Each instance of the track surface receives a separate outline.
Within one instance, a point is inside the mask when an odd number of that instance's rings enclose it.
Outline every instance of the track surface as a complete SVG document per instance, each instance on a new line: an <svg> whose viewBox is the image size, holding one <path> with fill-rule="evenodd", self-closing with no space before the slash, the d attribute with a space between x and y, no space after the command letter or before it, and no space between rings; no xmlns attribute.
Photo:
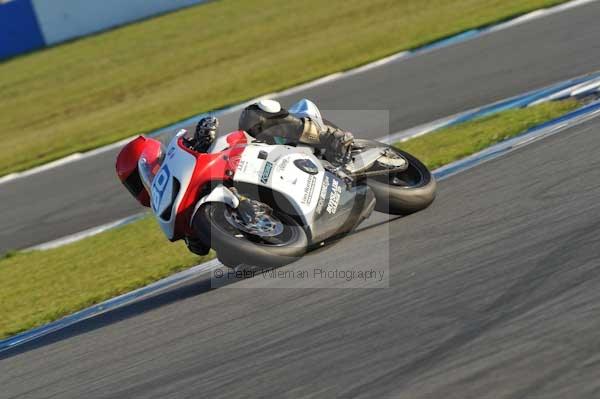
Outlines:
<svg viewBox="0 0 600 399"><path fill-rule="evenodd" d="M287 105L303 97L311 98L323 109L381 109L390 111L389 129L386 123L364 130L360 124L347 123L349 129L361 132L361 136L378 137L423 123L575 76L600 69L600 23L600 2L596 2L463 43L431 52L409 60L396 62L356 75L311 89L282 100ZM116 181L113 166L116 152L108 152L82 161L2 185L0 191L2 230L0 234L0 253L8 249L27 247L71 234L136 213L141 210ZM223 118L223 131L236 126L237 114Z"/></svg>
<svg viewBox="0 0 600 399"><path fill-rule="evenodd" d="M275 285L258 277L212 291L206 279L182 286L161 295L83 323L3 355L0 365L0 397L123 398L244 397L487 398L600 398L600 348L598 304L600 300L600 160L600 119L596 119L440 182L438 199L427 211L366 229L285 269L319 266L331 269L372 266L390 261L390 289L266 289ZM246 289L260 284L266 288Z"/></svg>

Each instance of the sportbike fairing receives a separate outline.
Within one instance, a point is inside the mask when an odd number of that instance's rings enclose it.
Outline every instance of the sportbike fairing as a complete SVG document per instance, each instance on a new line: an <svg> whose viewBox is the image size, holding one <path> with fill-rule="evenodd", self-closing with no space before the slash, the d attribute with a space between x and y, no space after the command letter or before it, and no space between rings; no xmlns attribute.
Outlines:
<svg viewBox="0 0 600 399"><path fill-rule="evenodd" d="M336 232L351 229L364 214L364 208L370 206L374 199L367 186L348 186L346 182L323 167L320 160L313 155L311 148L260 144L249 144L242 153L234 179L235 186L241 188L252 197L256 198L297 217L302 220L302 225L306 227L312 240L319 240L330 236Z"/></svg>

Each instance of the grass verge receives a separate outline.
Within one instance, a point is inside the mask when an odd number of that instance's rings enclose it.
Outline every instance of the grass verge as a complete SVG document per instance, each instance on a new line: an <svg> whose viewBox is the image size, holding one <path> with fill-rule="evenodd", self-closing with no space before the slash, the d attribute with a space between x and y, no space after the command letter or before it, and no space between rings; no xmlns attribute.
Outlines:
<svg viewBox="0 0 600 399"><path fill-rule="evenodd" d="M0 339L47 323L107 299L143 286L205 260L189 253L182 242L172 244L166 240L152 218L148 217L139 221L60 248L44 251L18 252L0 260Z"/></svg>
<svg viewBox="0 0 600 399"><path fill-rule="evenodd" d="M206 260L190 254L181 242L173 244L166 241L152 219L148 217L137 222L83 240L60 248L44 251L14 253L0 260L0 279L2 283L0 294L0 339L49 322L91 305L142 286ZM431 169L471 154L499 141L512 137L528 128L566 113L580 105L577 101L565 101L544 104L529 108L509 111L449 128L399 144L403 148L424 160Z"/></svg>
<svg viewBox="0 0 600 399"><path fill-rule="evenodd" d="M421 160L432 170L454 161L465 157L506 139L513 137L532 127L544 122L554 119L569 112L582 105L578 100L566 100L564 101L543 103L532 107L527 108L510 110L450 127L400 143L395 144L400 148L414 155Z"/></svg>
<svg viewBox="0 0 600 399"><path fill-rule="evenodd" d="M488 24L542 7L551 6L566 0L430 0L425 7L422 0L342 0L291 2L272 0L222 0L187 9L0 63L0 167L0 175L29 168L75 152L91 149L137 133L150 131L189 116L311 80L330 73L351 68L402 50L416 47L471 28Z"/></svg>

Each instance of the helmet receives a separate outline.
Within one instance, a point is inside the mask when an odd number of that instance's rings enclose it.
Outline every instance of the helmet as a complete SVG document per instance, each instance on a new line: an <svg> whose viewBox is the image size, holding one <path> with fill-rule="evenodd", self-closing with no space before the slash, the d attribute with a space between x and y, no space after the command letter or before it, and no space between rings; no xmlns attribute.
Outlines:
<svg viewBox="0 0 600 399"><path fill-rule="evenodd" d="M276 124L288 116L288 111L281 107L280 103L274 100L261 100L256 103L252 104L245 108L240 116L239 123L239 130L243 130L255 138L265 129L272 125L266 121L272 119Z"/></svg>
<svg viewBox="0 0 600 399"><path fill-rule="evenodd" d="M151 162L155 162L161 158L163 154L161 142L142 136L140 136L130 142L119 152L116 162L116 169L117 175L122 183L136 200L146 207L150 207L150 198L149 193L145 188L139 172L138 163L142 156L147 160Z"/></svg>

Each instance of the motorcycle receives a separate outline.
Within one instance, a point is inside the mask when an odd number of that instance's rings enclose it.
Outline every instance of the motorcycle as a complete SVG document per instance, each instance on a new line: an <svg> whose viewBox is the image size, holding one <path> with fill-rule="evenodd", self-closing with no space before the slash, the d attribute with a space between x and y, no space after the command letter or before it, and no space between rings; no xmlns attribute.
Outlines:
<svg viewBox="0 0 600 399"><path fill-rule="evenodd" d="M251 265L255 267L276 267L292 262L314 247L352 231L375 210L388 213L405 215L419 211L430 205L435 198L436 182L429 170L414 156L388 145L372 140L356 139L343 166L335 166L325 160L322 151L305 145L269 144L257 140L243 131L235 131L216 139L208 153L199 153L185 146L186 130L180 130L167 147L160 167L156 173L151 172L143 157L138 162L143 183L150 194L151 209L165 235L172 241L193 236L206 246L215 250L220 261L227 266ZM333 124L323 119L316 105L305 98L290 108L289 112L299 117L308 117L320 127Z"/></svg>

